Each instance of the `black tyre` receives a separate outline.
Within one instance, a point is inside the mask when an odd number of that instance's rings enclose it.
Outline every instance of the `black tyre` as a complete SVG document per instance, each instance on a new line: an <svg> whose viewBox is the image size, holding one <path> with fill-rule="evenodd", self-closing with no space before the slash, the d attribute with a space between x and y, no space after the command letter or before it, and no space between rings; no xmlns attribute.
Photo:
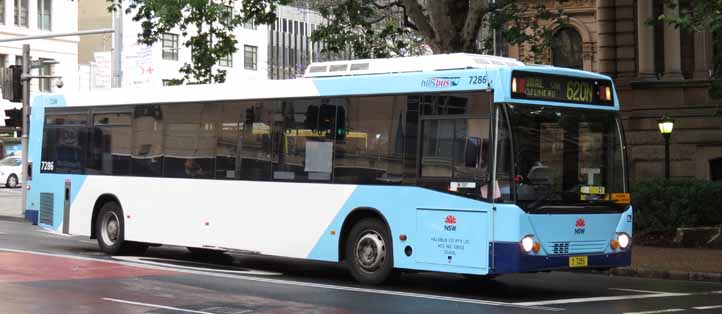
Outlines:
<svg viewBox="0 0 722 314"><path fill-rule="evenodd" d="M374 218L365 218L356 223L352 228L346 241L345 257L351 274L359 283L376 285L382 283L388 279L392 272L393 268L393 257L392 240L387 226L381 220Z"/></svg>
<svg viewBox="0 0 722 314"><path fill-rule="evenodd" d="M102 251L108 254L114 255L123 254L133 254L142 255L148 247L148 244L125 241L124 236L124 219L122 210L119 204L112 202L107 202L101 208L95 224L97 240Z"/></svg>
<svg viewBox="0 0 722 314"><path fill-rule="evenodd" d="M6 187L9 188L14 188L18 187L18 177L14 174L12 174L7 178L6 183Z"/></svg>

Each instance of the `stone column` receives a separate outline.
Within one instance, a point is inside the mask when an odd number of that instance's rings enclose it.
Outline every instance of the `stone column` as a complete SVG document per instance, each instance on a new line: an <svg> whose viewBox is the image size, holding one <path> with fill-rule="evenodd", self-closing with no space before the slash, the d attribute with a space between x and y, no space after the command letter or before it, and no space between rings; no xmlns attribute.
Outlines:
<svg viewBox="0 0 722 314"><path fill-rule="evenodd" d="M603 74L614 76L616 73L616 42L615 11L614 0L597 0L598 51L597 49L599 66L598 71Z"/></svg>
<svg viewBox="0 0 722 314"><path fill-rule="evenodd" d="M638 36L637 40L638 46L638 78L643 80L656 78L656 73L654 55L654 27L646 23L653 18L653 0L637 0L637 32Z"/></svg>
<svg viewBox="0 0 722 314"><path fill-rule="evenodd" d="M680 34L679 30L672 25L665 23L664 26L664 47L665 51L664 55L665 63L665 72L663 78L669 80L678 80L683 79L681 72L681 49ZM664 4L664 15L671 17L679 17L679 5L677 0L671 0L674 4L673 8L668 5Z"/></svg>
<svg viewBox="0 0 722 314"><path fill-rule="evenodd" d="M704 32L694 32L694 59L695 68L693 76L693 79L698 80L706 80L710 78L709 72L712 60L711 59L712 56L711 33L706 31Z"/></svg>

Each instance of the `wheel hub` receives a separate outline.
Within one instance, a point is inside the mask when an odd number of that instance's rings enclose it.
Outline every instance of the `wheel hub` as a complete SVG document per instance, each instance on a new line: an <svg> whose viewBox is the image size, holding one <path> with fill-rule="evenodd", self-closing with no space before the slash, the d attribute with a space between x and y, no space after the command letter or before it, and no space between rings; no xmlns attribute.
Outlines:
<svg viewBox="0 0 722 314"><path fill-rule="evenodd" d="M118 240L119 236L119 220L116 214L112 212L109 212L105 214L101 228L101 235L104 241L107 245L111 246Z"/></svg>
<svg viewBox="0 0 722 314"><path fill-rule="evenodd" d="M380 268L383 263L386 254L385 249L385 244L383 239L376 231L367 231L361 236L357 242L355 252L356 260L363 270L370 272L372 272Z"/></svg>

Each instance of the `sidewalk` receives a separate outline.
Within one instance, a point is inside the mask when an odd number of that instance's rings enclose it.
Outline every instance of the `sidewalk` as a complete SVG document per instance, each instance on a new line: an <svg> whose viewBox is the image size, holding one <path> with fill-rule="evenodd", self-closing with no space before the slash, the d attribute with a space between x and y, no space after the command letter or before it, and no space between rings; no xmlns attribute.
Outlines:
<svg viewBox="0 0 722 314"><path fill-rule="evenodd" d="M611 275L684 280L700 280L707 281L722 282L722 250L706 249L670 248L656 247L634 246L632 252L632 263L631 267L613 269L608 272Z"/></svg>
<svg viewBox="0 0 722 314"><path fill-rule="evenodd" d="M0 187L0 216L7 217L20 218L24 218L24 214L21 209L21 205L22 191L19 189L9 189L4 187Z"/></svg>

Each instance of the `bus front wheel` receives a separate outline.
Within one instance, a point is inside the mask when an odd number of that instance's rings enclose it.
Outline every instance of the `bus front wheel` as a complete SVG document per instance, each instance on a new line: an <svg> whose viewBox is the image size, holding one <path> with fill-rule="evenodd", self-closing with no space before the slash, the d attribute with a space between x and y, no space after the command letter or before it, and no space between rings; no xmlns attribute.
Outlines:
<svg viewBox="0 0 722 314"><path fill-rule="evenodd" d="M365 218L356 223L351 230L347 239L345 256L348 263L351 275L359 282L365 284L379 284L387 280L391 274L393 266L393 253L390 233L387 227L381 220L374 218Z"/></svg>
<svg viewBox="0 0 722 314"><path fill-rule="evenodd" d="M140 243L133 243L125 240L123 213L121 207L115 202L106 202L101 208L97 219L95 223L96 229L97 240L102 251L110 255L133 253L141 255L146 251L147 245Z"/></svg>

